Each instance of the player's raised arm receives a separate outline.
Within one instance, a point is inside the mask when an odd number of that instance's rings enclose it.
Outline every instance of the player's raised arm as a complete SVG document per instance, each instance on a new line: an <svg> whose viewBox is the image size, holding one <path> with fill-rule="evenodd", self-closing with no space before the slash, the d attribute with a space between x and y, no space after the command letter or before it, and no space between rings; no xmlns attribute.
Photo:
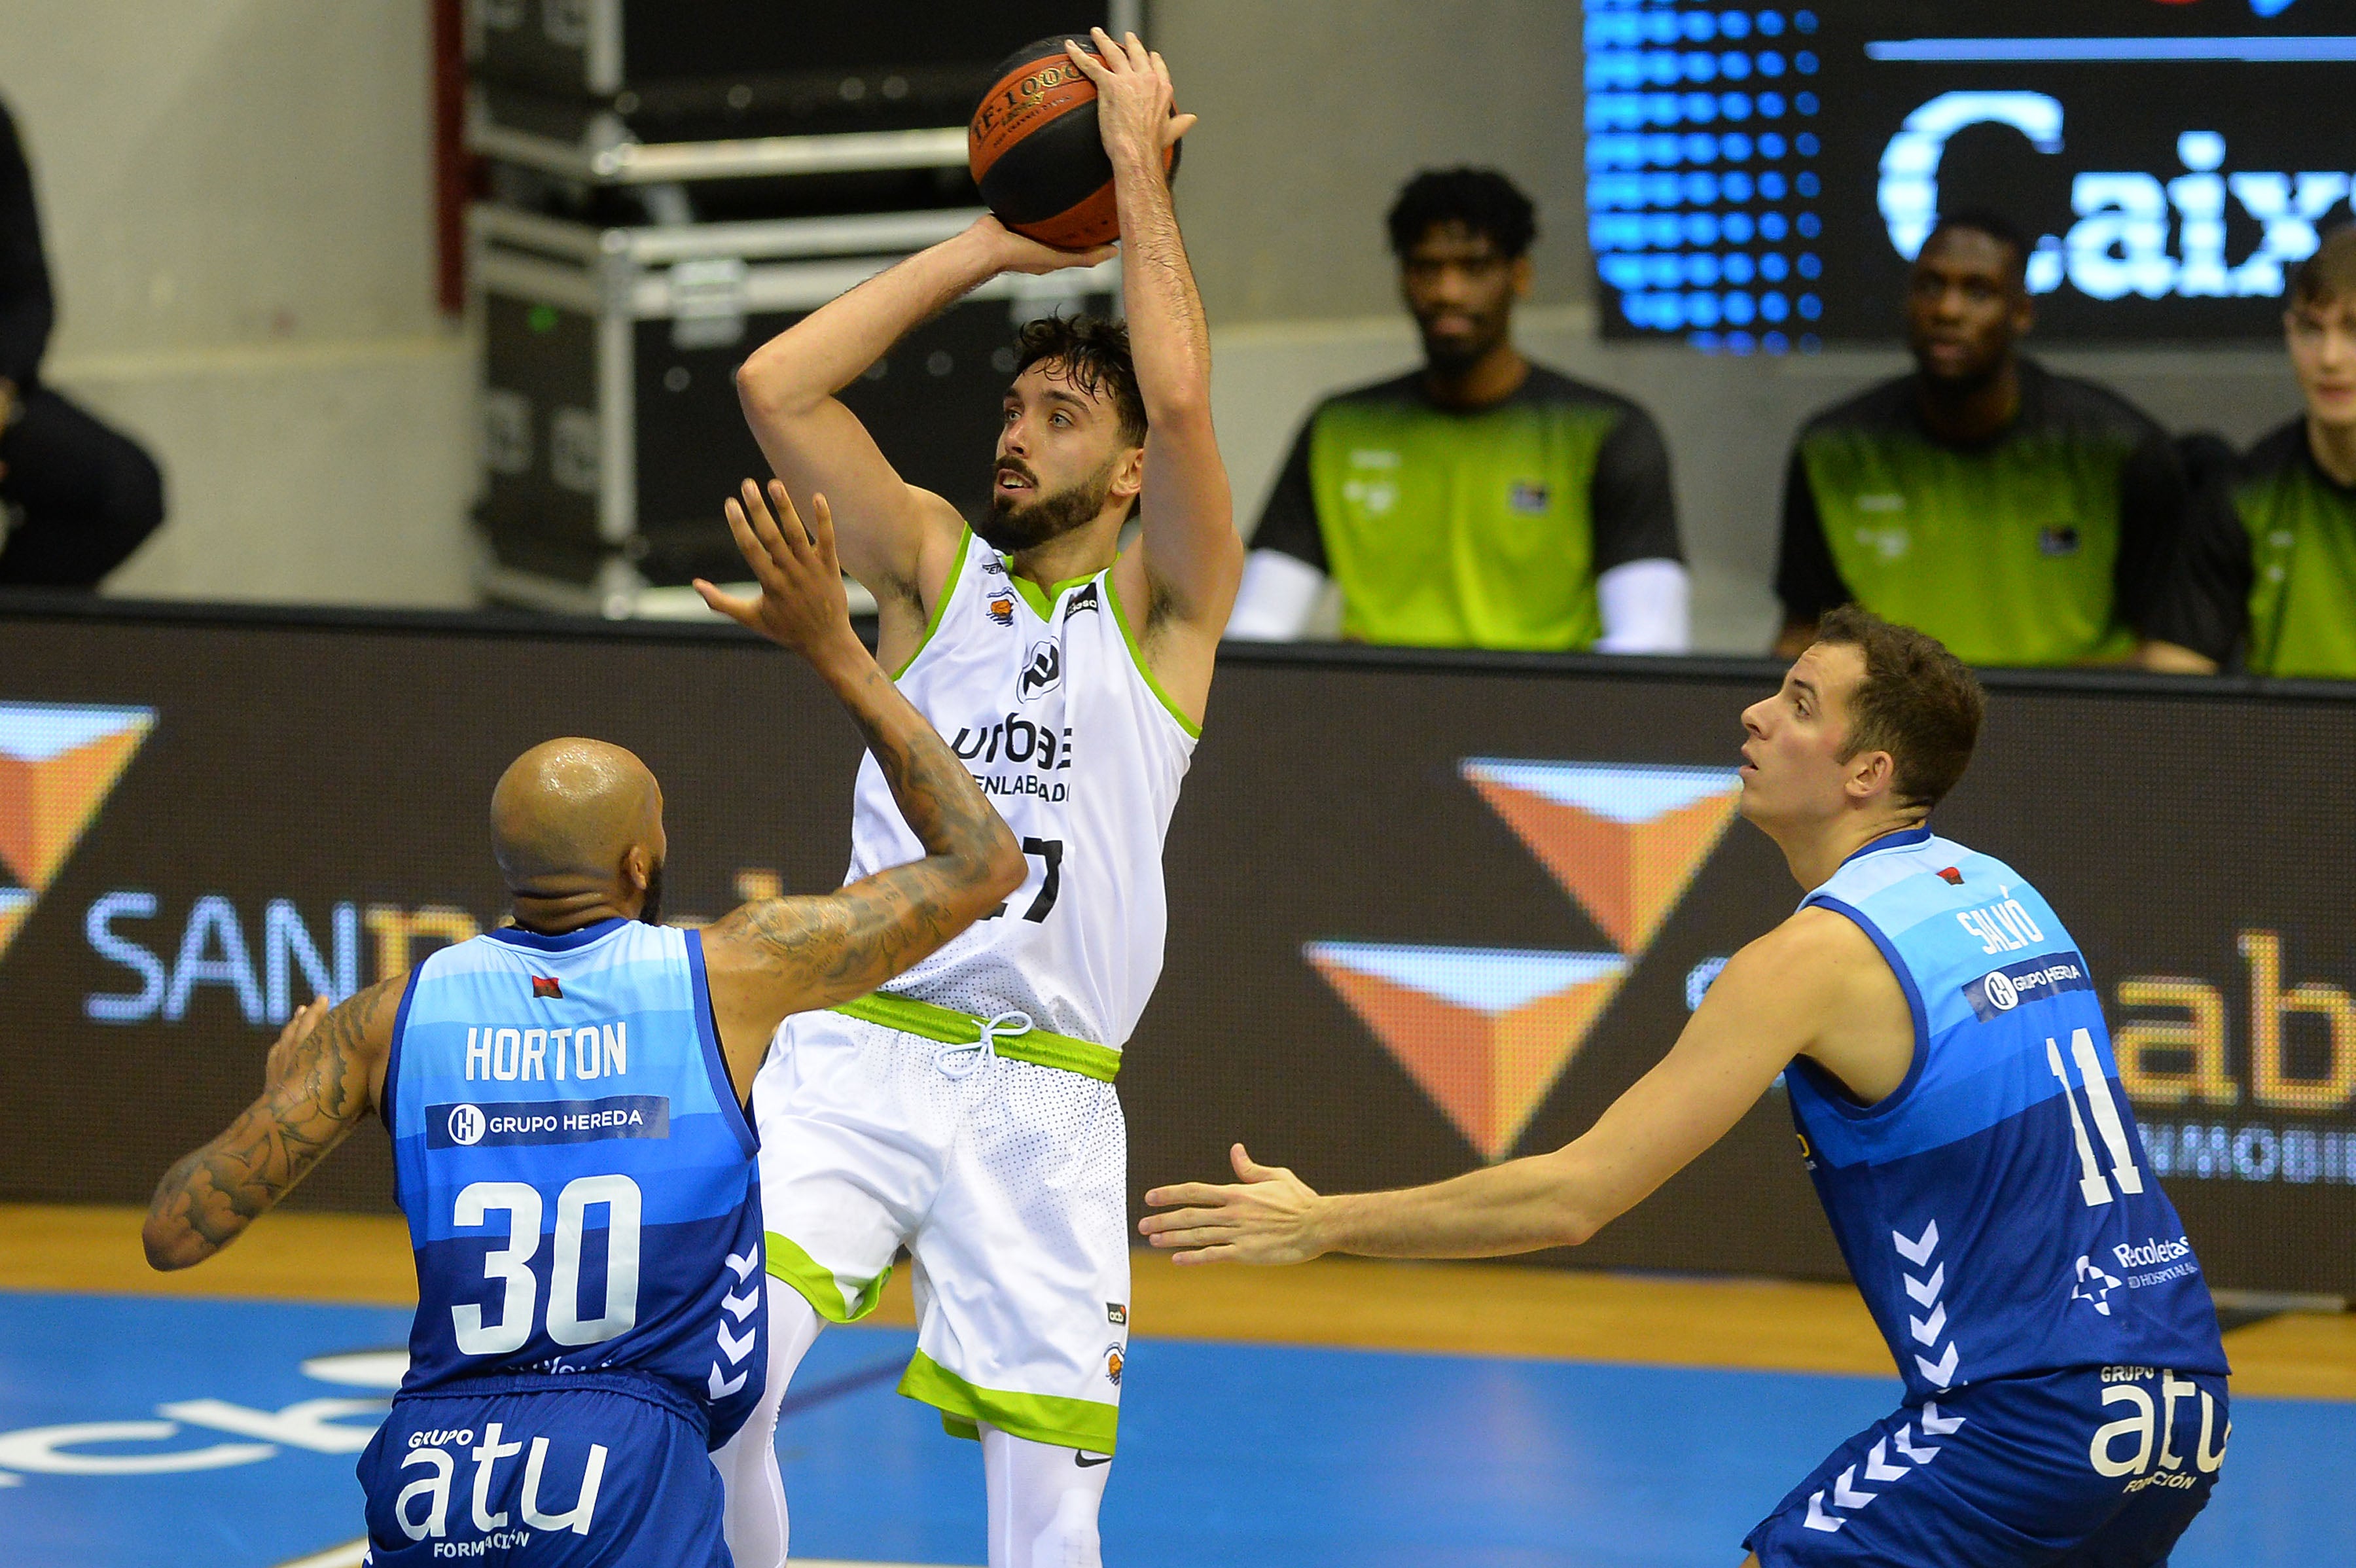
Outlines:
<svg viewBox="0 0 2356 1568"><path fill-rule="evenodd" d="M913 650L963 524L958 510L943 498L904 482L858 419L836 396L905 334L1001 272L1042 273L1098 263L1113 254L1109 247L1081 253L1056 251L1015 234L987 215L958 235L914 255L826 305L755 351L735 372L740 402L755 436L798 506L808 507L817 492L830 496L842 524L839 542L842 564L879 600L886 660L903 637Z"/></svg>
<svg viewBox="0 0 2356 1568"><path fill-rule="evenodd" d="M1070 46L1070 57L1098 87L1099 124L1112 167L1120 230L1125 315L1139 385L1149 423L1141 504L1144 603L1139 612L1150 625L1169 620L1210 634L1192 654L1148 647L1165 685L1195 684L1207 695L1210 650L1229 614L1241 576L1245 550L1235 530L1229 481L1215 442L1211 413L1209 336L1205 313L1185 252L1164 167L1164 151L1195 123L1193 114L1173 114L1173 91L1167 64L1131 35L1118 43L1100 28L1094 31L1098 55Z"/></svg>
<svg viewBox="0 0 2356 1568"><path fill-rule="evenodd" d="M1906 1008L1894 979L1860 930L1837 915L1809 909L1741 950L1716 980L1669 1053L1614 1102L1587 1133L1558 1151L1508 1162L1427 1187L1369 1194L1320 1196L1286 1170L1254 1165L1239 1144L1232 1154L1242 1185L1185 1184L1150 1191L1141 1230L1155 1247L1180 1251L1180 1262L1294 1262L1329 1252L1427 1258L1493 1256L1580 1243L1644 1198L1730 1130L1796 1055L1815 1054L1869 1081L1877 1069L1858 1065L1841 1021L1863 1014L1878 1023L1890 1003Z"/></svg>
<svg viewBox="0 0 2356 1568"><path fill-rule="evenodd" d="M227 1245L284 1196L377 1105L400 997L408 979L406 973L382 981L333 1007L322 997L294 1014L268 1054L265 1090L226 1131L171 1166L152 1198L143 1234L147 1261L158 1271L174 1271L199 1263Z"/></svg>
<svg viewBox="0 0 2356 1568"><path fill-rule="evenodd" d="M1027 868L1014 839L955 754L888 679L850 628L828 501L816 496L807 531L782 481L769 484L767 499L748 480L741 500L727 503L729 526L763 590L757 599L733 598L704 581L696 585L711 607L803 656L830 685L860 726L906 821L927 852L925 858L889 869L826 896L766 899L744 906L704 931L703 941L720 1034L741 1088L749 1083L775 1027L787 1015L864 995L930 953L1001 902L1023 879Z"/></svg>

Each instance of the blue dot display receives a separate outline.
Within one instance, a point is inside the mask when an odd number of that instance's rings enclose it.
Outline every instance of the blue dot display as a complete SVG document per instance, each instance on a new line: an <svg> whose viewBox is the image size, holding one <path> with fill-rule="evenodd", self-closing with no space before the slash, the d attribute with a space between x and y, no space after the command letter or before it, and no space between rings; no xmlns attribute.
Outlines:
<svg viewBox="0 0 2356 1568"><path fill-rule="evenodd" d="M1754 328L1821 315L1822 302L1815 293L1794 298L1777 287L1796 271L1790 256L1772 248L1754 253L1744 247L1821 235L1821 220L1801 205L1821 193L1818 136L1772 127L1789 113L1815 114L1815 94L1792 91L1786 82L1815 74L1821 63L1814 48L1794 48L1787 40L1816 32L1813 12L1738 9L1690 0L1584 0L1588 235L1601 285L1616 301L1618 317L1640 333L1676 336L1712 352L1787 352L1793 346L1783 332ZM1813 252L1798 263L1797 274L1813 281L1823 270Z"/></svg>

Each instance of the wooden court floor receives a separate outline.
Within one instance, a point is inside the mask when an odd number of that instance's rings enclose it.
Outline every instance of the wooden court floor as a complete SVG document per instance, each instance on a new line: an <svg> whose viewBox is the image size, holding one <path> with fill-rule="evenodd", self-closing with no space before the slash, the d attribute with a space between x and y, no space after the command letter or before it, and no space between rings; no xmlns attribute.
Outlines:
<svg viewBox="0 0 2356 1568"><path fill-rule="evenodd" d="M1182 1267L1143 1251L1135 1258L1131 1331L1162 1337L1675 1366L1893 1375L1892 1364L1855 1290L1847 1284L1636 1275L1488 1263L1406 1263L1330 1258L1293 1268ZM416 1299L406 1231L399 1217L280 1213L267 1217L230 1250L197 1270L161 1275L146 1268L139 1243L140 1211L125 1208L0 1204L0 1289L404 1305ZM2356 1401L2356 1314L2282 1313L2227 1334L2236 1394ZM904 1270L891 1281L873 1322L909 1326L915 1321Z"/></svg>

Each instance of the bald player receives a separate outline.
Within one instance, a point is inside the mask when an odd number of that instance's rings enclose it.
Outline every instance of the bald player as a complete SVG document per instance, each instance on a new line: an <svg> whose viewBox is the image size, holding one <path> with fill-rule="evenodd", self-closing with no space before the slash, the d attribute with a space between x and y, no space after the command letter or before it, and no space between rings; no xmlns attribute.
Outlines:
<svg viewBox="0 0 2356 1568"><path fill-rule="evenodd" d="M494 852L512 895L514 925L452 947L331 1008L324 997L294 1017L269 1054L264 1091L222 1134L175 1165L156 1188L145 1230L147 1258L160 1271L198 1264L234 1240L373 1111L392 1133L397 1195L410 1222L421 1294L402 1390L360 1463L373 1568L486 1556L516 1565L725 1564L721 1477L705 1455L733 1434L762 1396L766 1359L760 1189L744 1101L771 1034L787 1015L863 995L939 947L1015 890L1025 868L1014 840L957 757L883 674L850 629L830 520L821 498L808 532L774 485L780 530L750 483L728 520L762 589L755 600L706 593L715 607L806 658L851 713L925 854L819 897L760 900L699 932L656 925L667 845L659 783L631 752L594 739L556 739L525 752L499 779L491 802Z"/></svg>

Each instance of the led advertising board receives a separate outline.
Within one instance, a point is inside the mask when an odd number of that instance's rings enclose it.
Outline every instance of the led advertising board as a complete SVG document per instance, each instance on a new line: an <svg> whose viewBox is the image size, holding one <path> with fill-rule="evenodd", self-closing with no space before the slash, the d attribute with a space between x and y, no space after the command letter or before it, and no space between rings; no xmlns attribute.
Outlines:
<svg viewBox="0 0 2356 1568"><path fill-rule="evenodd" d="M517 752L552 735L595 734L637 750L666 785L668 912L710 918L750 896L833 886L846 860L857 732L793 660L734 633L498 631L477 625L203 624L123 616L0 617L0 1199L143 1203L159 1174L253 1097L277 1026L314 993L348 993L496 922L504 908L485 822L491 784ZM1228 649L1167 846L1167 963L1121 1070L1133 1187L1224 1176L1232 1141L1329 1190L1402 1186L1567 1143L1664 1053L1729 954L1788 915L1800 896L1775 848L1738 813L1739 714L1780 679L1771 665ZM2102 996L2139 1144L2124 1159L2166 1186L2214 1283L2356 1294L2355 802L2343 776L2356 747L2356 689L2267 695L2157 678L2002 676L1995 682L1982 750L1935 825L2029 876L2067 922L2067 940L1991 918L1991 1005L2074 966ZM1772 1091L1713 1150L1565 1262L1837 1279L1843 1268L1807 1179L1783 1095ZM364 1128L304 1184L298 1203L382 1210L392 1202L386 1140Z"/></svg>
<svg viewBox="0 0 2356 1568"><path fill-rule="evenodd" d="M2336 0L1827 0L1805 8L1736 9L1693 0L1586 0L1584 76L1589 224L1606 336L1677 338L1720 351L1773 351L1896 337L1907 268L1941 212L1997 210L2032 243L2027 275L2046 338L2142 341L2265 337L2278 331L2286 269L2314 250L2319 231L2349 219L2356 128L2346 109L2356 77L2356 14Z"/></svg>

